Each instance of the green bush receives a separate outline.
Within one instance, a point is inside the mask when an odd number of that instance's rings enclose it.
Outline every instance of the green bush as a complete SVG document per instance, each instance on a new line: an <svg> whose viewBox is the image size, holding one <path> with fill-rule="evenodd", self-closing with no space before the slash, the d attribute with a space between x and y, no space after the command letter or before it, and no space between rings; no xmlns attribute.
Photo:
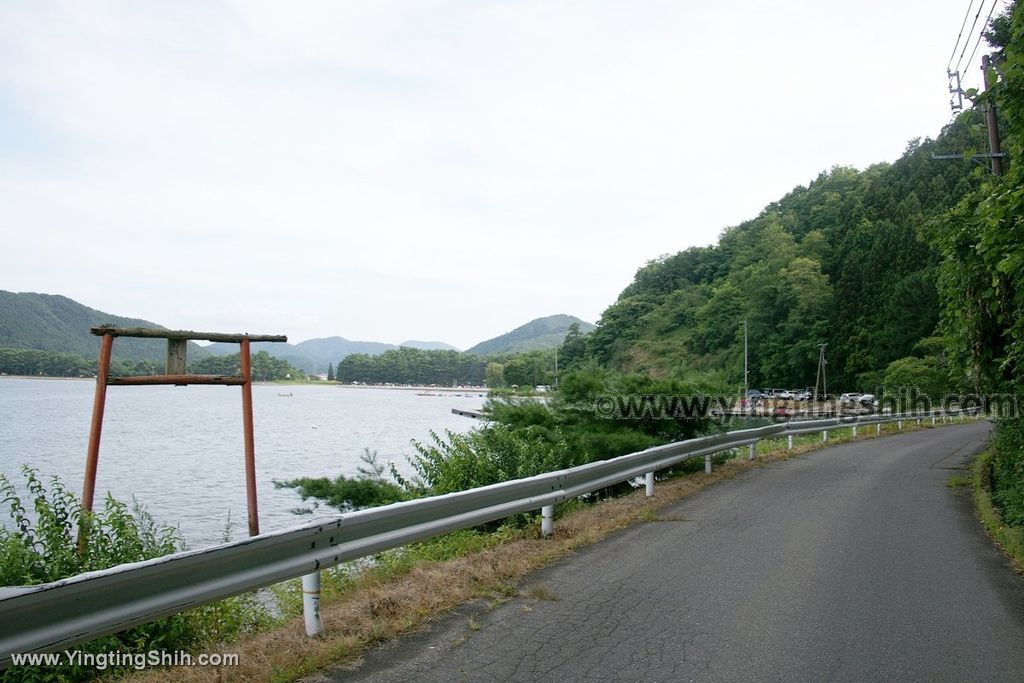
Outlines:
<svg viewBox="0 0 1024 683"><path fill-rule="evenodd" d="M186 549L178 528L158 524L143 506L134 500L131 507L107 494L101 510L86 514L75 495L56 477L51 477L48 488L35 470L26 466L22 468L32 512L28 511L14 486L4 475L0 475L0 495L13 523L13 530L0 527L0 584L7 586L46 583L82 573L154 558ZM187 651L259 629L271 621L267 610L251 595L242 595L94 640L76 648L88 653L126 652L136 654L156 649ZM90 667L69 665L57 667L11 667L0 674L0 681L71 681L92 680L100 673ZM88 541L79 553L77 540L79 526L84 527Z"/></svg>
<svg viewBox="0 0 1024 683"><path fill-rule="evenodd" d="M446 432L442 435L432 432L428 443L414 442L415 453L408 459L416 475L405 478L391 466L391 482L384 477L384 467L368 449L362 460L370 467L362 468L358 477L300 478L277 484L297 488L303 499L316 498L344 511L380 505L418 496L445 494L532 476L619 456L706 432L710 423L706 416L652 413L615 419L598 413L597 401L610 396L627 400L658 399L688 398L710 393L708 387L699 387L676 380L651 378L643 375L619 373L590 366L562 375L560 389L545 401L493 394L484 409L491 423L465 434ZM630 487L627 483L613 490Z"/></svg>
<svg viewBox="0 0 1024 683"><path fill-rule="evenodd" d="M0 560L0 581L5 585L29 585L53 581L80 573L106 568L116 564L139 561L168 554L184 549L184 543L177 528L158 525L150 514L135 500L131 508L108 494L104 500L103 508L91 514L84 513L76 496L56 477L51 478L49 490L33 468L23 467L23 472L34 515L27 511L13 485L4 475L0 475L0 493L17 530L0 529L0 545L4 548ZM78 526L84 527L88 541L82 553L77 550Z"/></svg>
<svg viewBox="0 0 1024 683"><path fill-rule="evenodd" d="M303 501L314 498L344 512L383 505L410 499L411 495L405 488L388 480L384 473L387 468L379 459L377 452L366 448L360 458L364 464L357 467L358 475L354 478L341 475L332 480L326 477L304 477L283 481L274 481L275 486L279 488L296 488ZM302 514L313 512L309 509L297 509L293 511Z"/></svg>
<svg viewBox="0 0 1024 683"><path fill-rule="evenodd" d="M583 462L608 459L619 456L640 451L666 442L666 440L653 437L640 431L620 427L616 429L593 430L589 431L581 430L576 431L566 436L572 450L578 454L578 459Z"/></svg>
<svg viewBox="0 0 1024 683"><path fill-rule="evenodd" d="M418 482L406 484L422 493L443 494L535 475L566 468L576 464L565 441L543 433L536 427L527 427L517 430L505 425L495 424L464 434L447 431L443 440L438 434L431 432L432 443L413 442L416 452L410 461L418 476Z"/></svg>
<svg viewBox="0 0 1024 683"><path fill-rule="evenodd" d="M658 379L639 374L620 373L593 366L566 373L560 378L560 387L547 402L498 398L492 398L484 408L491 419L517 432L530 428L536 437L543 437L550 444L564 444L568 449L566 461L579 464L606 459L638 451L657 445L692 437L706 432L710 425L709 417L662 414L658 408L671 406L675 400L682 399L676 406L697 396L714 394L714 387L695 385L672 379ZM650 406L651 410L640 414L619 417L598 414L597 404L608 401Z"/></svg>
<svg viewBox="0 0 1024 683"><path fill-rule="evenodd" d="M994 454L992 461L992 497L998 507L1006 524L1010 526L1024 527L1024 418L1017 417L998 420L996 431Z"/></svg>
<svg viewBox="0 0 1024 683"><path fill-rule="evenodd" d="M348 511L388 504L408 499L408 494L399 486L386 482L378 482L366 479L353 478L340 475L333 480L326 477L305 477L274 483L280 487L296 488L304 501L310 498L315 498L342 511Z"/></svg>

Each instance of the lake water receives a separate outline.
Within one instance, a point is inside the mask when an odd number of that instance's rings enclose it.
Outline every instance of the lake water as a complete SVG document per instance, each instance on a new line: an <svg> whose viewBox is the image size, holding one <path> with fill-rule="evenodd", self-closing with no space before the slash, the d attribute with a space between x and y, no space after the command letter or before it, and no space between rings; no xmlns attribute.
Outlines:
<svg viewBox="0 0 1024 683"><path fill-rule="evenodd" d="M112 387L108 389L96 488L97 508L106 491L129 503L134 494L161 523L178 524L191 549L220 543L229 514L234 540L248 535L240 388L215 386L155 387ZM293 489L277 489L272 482L303 476L354 475L365 447L378 452L382 462L393 461L402 473L412 472L405 457L413 452L411 440L428 440L430 431L469 431L476 420L451 414L451 409L476 410L485 402L482 395L419 396L416 391L378 388L346 388L335 385L253 386L257 488L261 532L288 528L310 520L291 511L304 505ZM44 476L57 475L77 494L81 493L95 381L24 379L0 377L0 472L20 485L22 464L32 465Z"/></svg>

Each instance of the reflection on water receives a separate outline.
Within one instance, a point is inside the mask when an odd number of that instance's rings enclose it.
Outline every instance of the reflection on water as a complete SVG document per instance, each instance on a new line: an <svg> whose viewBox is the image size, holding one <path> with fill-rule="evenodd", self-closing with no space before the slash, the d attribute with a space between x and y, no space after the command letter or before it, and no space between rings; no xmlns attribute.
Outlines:
<svg viewBox="0 0 1024 683"><path fill-rule="evenodd" d="M106 490L126 501L134 494L161 522L178 523L192 549L219 542L230 513L233 539L247 534L240 391L237 387L193 386L188 387L112 387L108 390L97 480L97 505ZM306 521L290 511L303 505L294 490L274 488L273 481L301 476L354 474L364 448L378 451L382 461L394 461L400 472L410 472L405 456L413 451L409 441L427 439L431 430L468 431L475 421L451 414L451 409L477 410L484 398L464 395L419 396L414 391L310 385L287 386L259 385L254 386L256 465L261 532L282 529ZM20 466L27 462L45 476L58 474L72 490L80 493L95 383L88 381L0 378L0 473L20 483Z"/></svg>

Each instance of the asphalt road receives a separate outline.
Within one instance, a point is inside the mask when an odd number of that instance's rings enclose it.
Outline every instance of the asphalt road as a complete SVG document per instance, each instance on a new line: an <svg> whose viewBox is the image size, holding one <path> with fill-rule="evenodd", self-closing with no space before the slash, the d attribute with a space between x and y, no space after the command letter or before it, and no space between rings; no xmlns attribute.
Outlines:
<svg viewBox="0 0 1024 683"><path fill-rule="evenodd" d="M989 424L975 423L837 446L744 474L660 511L662 521L636 525L528 577L523 586L540 586L541 599L521 596L492 611L470 603L423 633L393 641L369 653L360 669L327 674L337 681L965 681L1024 681L1024 581L982 532L965 489L949 488L946 482L987 439Z"/></svg>

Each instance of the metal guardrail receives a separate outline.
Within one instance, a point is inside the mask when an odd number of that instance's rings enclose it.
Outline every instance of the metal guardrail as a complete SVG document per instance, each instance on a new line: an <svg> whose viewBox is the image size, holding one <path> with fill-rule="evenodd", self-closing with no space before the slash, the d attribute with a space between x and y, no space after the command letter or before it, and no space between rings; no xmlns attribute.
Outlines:
<svg viewBox="0 0 1024 683"><path fill-rule="evenodd" d="M56 651L168 615L296 577L318 577L319 570L374 553L531 510L542 509L542 534L550 533L554 504L646 474L648 496L653 494L654 472L696 457L705 456L705 472L711 472L712 454L750 444L750 458L754 458L758 440L818 432L858 426L950 416L962 417L973 411L958 411L954 413L864 416L790 422L700 437L563 470L459 492L343 514L335 518L201 550L183 552L144 562L126 564L41 585L0 588L0 669L10 666L12 654ZM312 622L307 612L307 631ZM313 627L320 622L316 613Z"/></svg>

